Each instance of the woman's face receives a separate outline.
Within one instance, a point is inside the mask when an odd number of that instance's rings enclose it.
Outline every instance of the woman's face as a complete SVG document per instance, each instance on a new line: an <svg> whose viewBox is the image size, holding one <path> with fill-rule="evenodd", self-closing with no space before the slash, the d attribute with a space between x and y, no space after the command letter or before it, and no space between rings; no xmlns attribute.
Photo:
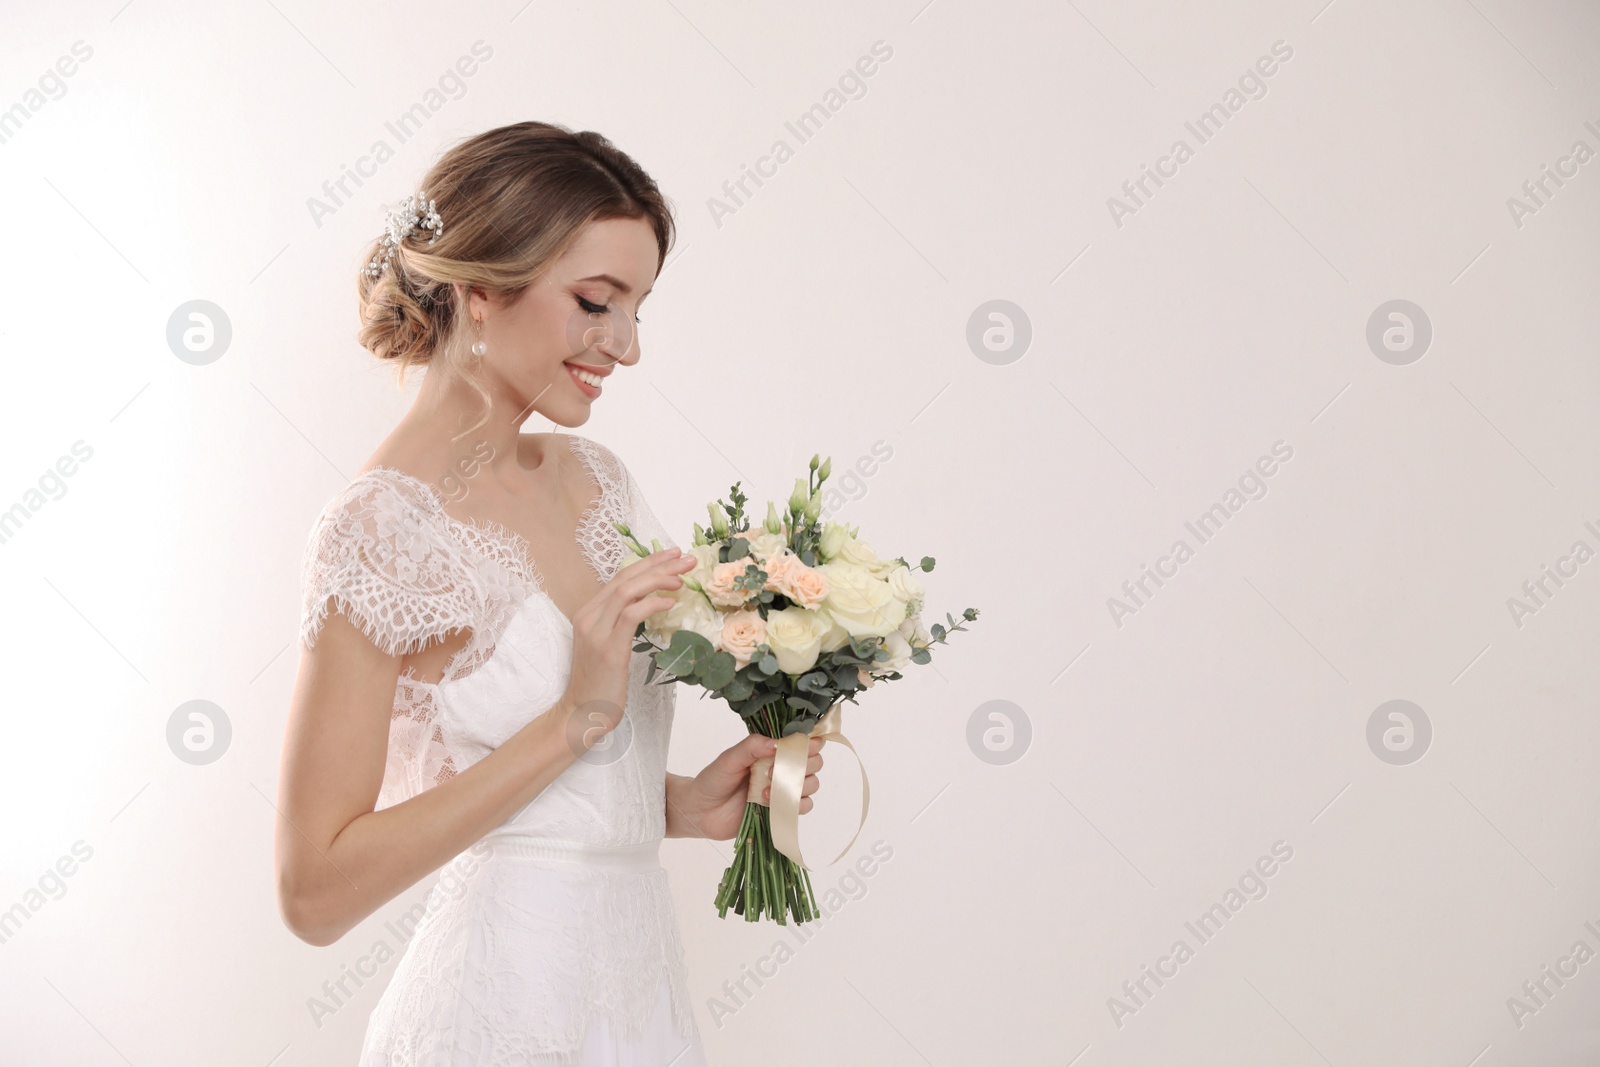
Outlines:
<svg viewBox="0 0 1600 1067"><path fill-rule="evenodd" d="M640 349L637 310L654 283L659 252L654 231L647 219L606 219L588 224L565 252L507 308L491 305L475 292L468 309L484 322L481 336L489 348L483 359L484 372L517 407L517 425L536 412L558 425L575 428L588 420L590 408L608 386L608 375L639 361ZM578 374L592 376L586 384Z"/></svg>

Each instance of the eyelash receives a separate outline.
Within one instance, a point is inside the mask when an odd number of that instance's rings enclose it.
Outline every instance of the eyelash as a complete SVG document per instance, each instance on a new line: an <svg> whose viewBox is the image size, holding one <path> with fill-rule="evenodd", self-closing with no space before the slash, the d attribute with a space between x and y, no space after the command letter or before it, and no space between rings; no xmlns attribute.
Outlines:
<svg viewBox="0 0 1600 1067"><path fill-rule="evenodd" d="M596 304L580 296L576 296L578 304L587 312L591 314L598 314L609 313L610 310L609 305L602 305ZM637 324L642 324L642 319L635 313L633 321Z"/></svg>

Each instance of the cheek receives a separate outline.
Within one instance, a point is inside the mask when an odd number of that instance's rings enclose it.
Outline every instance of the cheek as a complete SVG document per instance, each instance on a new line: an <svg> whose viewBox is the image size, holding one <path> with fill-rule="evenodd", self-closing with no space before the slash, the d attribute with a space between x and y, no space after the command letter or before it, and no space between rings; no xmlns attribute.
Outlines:
<svg viewBox="0 0 1600 1067"><path fill-rule="evenodd" d="M539 367L551 368L583 350L582 341L587 318L574 303L571 313L563 304L553 300L542 300L531 306L523 305L515 316L506 322L498 353L506 367L532 368Z"/></svg>

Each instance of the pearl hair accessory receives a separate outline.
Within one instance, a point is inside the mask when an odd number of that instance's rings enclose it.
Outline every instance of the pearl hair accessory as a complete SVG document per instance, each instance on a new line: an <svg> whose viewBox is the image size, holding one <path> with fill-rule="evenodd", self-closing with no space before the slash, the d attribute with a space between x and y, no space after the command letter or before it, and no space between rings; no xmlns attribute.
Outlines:
<svg viewBox="0 0 1600 1067"><path fill-rule="evenodd" d="M412 196L407 196L396 209L391 209L387 214L387 231L380 243L380 250L364 270L370 277L377 278L390 261L395 250L403 240L419 229L431 230L434 234L427 243L432 246L443 233L442 220L437 211L435 201L428 199L425 192L420 192ZM425 205L426 215L422 210Z"/></svg>

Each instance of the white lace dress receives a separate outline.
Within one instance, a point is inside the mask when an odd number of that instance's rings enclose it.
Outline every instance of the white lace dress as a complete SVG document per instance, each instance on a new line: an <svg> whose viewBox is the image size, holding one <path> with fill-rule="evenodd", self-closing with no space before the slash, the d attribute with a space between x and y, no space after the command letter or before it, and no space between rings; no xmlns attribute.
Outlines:
<svg viewBox="0 0 1600 1067"><path fill-rule="evenodd" d="M508 820L439 871L421 919L370 1017L360 1067L531 1067L560 1064L594 1067L704 1067L704 1055L688 996L685 959L667 877L657 853L665 832L665 767L676 687L646 684L647 654L633 653L626 709L617 729ZM453 519L433 486L393 468L378 467L357 477L329 503L313 527L304 558L301 639L310 648L329 610L341 610L376 644L395 655L412 652L461 627L473 633L435 684L403 674L397 683L378 809L391 807L475 763L556 702L567 684L572 647L571 624L545 592L524 538L501 527ZM611 450L579 435L563 435L599 488L576 533L585 557L603 581L613 577L627 551L610 521L625 521L644 544L671 545L628 471Z"/></svg>

